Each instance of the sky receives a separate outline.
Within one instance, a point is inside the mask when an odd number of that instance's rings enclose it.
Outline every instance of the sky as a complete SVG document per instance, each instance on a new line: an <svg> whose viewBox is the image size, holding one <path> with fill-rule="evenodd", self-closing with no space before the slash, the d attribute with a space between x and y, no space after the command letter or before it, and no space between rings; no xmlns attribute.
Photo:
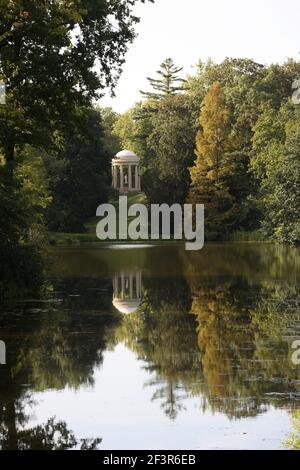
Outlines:
<svg viewBox="0 0 300 470"><path fill-rule="evenodd" d="M160 64L168 57L172 57L176 64L184 67L184 75L195 73L195 66L200 59L205 60L210 57L216 62L220 62L226 57L246 57L261 63L284 62L287 57L300 58L300 37L299 32L300 4L299 0L155 0L154 4L147 2L136 7L134 12L142 19L135 29L138 36L130 46L119 82L115 91L116 97L112 99L108 92L101 101L102 106L111 106L116 111L121 113L133 106L141 97L139 90L147 91L149 88L146 76L153 77Z"/></svg>

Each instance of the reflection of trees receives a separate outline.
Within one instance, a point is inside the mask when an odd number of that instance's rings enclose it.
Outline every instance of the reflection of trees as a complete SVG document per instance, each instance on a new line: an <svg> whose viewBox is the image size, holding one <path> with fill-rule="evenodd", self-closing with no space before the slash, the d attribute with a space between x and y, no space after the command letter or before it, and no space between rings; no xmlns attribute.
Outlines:
<svg viewBox="0 0 300 470"><path fill-rule="evenodd" d="M14 377L26 373L27 381L33 385L35 390L43 390L51 388L59 389L68 386L76 388L83 384L92 385L93 381L93 368L102 363L102 354L106 346L106 339L110 329L117 323L117 319L111 315L111 286L109 281L102 281L98 287L96 281L89 282L70 280L61 285L57 285L58 293L48 302L29 306L20 318L18 310L16 318L11 311L10 323L12 330L24 331L21 342L17 350L13 351L12 373ZM6 317L6 329L8 320Z"/></svg>
<svg viewBox="0 0 300 470"><path fill-rule="evenodd" d="M291 422L293 429L293 430L287 437L284 443L283 444L285 448L292 450L300 450L300 410L299 410L292 412Z"/></svg>
<svg viewBox="0 0 300 470"><path fill-rule="evenodd" d="M143 302L139 311L125 317L117 331L117 340L122 341L146 363L146 369L155 374L148 384L157 387L152 399L160 399L167 415L174 419L183 405L183 398L187 395L200 396L203 409L208 405L214 410L224 412L230 417L254 416L258 413L265 411L269 405L279 406L291 404L291 394L297 393L298 370L290 362L289 342L286 337L288 329L295 326L300 317L299 310L300 289L277 283L249 285L248 280L205 279L192 276L189 285L183 278L154 280L149 278L144 280L145 292Z"/></svg>
<svg viewBox="0 0 300 470"><path fill-rule="evenodd" d="M0 327L4 325L2 336L7 345L7 365L0 368L0 437L3 447L13 449L22 447L29 448L38 446L44 435L47 446L57 448L70 445L72 447L80 445L64 423L57 423L50 421L43 426L39 426L29 430L25 428L30 418L24 411L26 406L32 405L32 392L68 387L77 388L82 385L93 385L93 368L101 364L103 353L118 320L111 313L111 285L109 281L89 280L71 280L55 284L55 294L47 301L18 305L16 309L7 310L0 315ZM83 441L82 446L95 446L99 441ZM57 433L61 436L55 441Z"/></svg>
<svg viewBox="0 0 300 470"><path fill-rule="evenodd" d="M299 317L299 310L295 306L296 292L282 286L269 290L262 285L250 287L246 282L216 282L192 288L194 299L191 312L196 315L198 326L198 342L202 357L202 367L212 407L234 417L254 415L264 410L268 404L279 405L289 404L291 393L297 393L297 382L298 370L290 363L289 344L285 337L289 328L293 326ZM286 306L290 305L289 311ZM298 289L298 299L300 294Z"/></svg>
<svg viewBox="0 0 300 470"><path fill-rule="evenodd" d="M284 280L290 284L297 284L300 278L300 247L254 243L249 244L245 243L238 243L228 244L224 243L222 244L207 244L202 251L196 252L188 252L183 250L181 254L185 274L189 279L196 278L206 280L216 278L235 278L246 279L249 285L258 285L264 281Z"/></svg>
<svg viewBox="0 0 300 470"><path fill-rule="evenodd" d="M191 317L187 315L190 307L190 298L188 286L183 279L175 279L171 280L163 279L147 279L143 280L145 290L142 304L139 311L123 318L122 324L117 331L117 339L124 342L126 346L136 352L139 358L147 363L146 369L156 375L146 384L157 388L153 395L153 400L162 400L162 407L170 418L175 418L182 405L182 383L190 377L191 370L195 369L194 365L198 360L196 348L195 323Z"/></svg>
<svg viewBox="0 0 300 470"><path fill-rule="evenodd" d="M143 272L144 295L138 311L122 316L113 313L111 302L113 294L112 283L109 278L112 268L108 267L109 254L98 254L91 267L85 266L86 272L91 268L93 276L84 278L72 277L68 271L66 280L55 283L51 302L24 304L0 314L1 337L8 345L8 365L0 368L0 415L6 448L17 448L21 441L21 434L30 421L24 410L31 403L33 391L42 391L50 388L61 389L67 386L77 388L83 385L93 385L93 369L102 363L103 350L121 340L136 354L149 374L148 386L153 388L153 400L158 400L166 414L173 420L184 407L186 396L200 397L202 407L225 413L232 418L255 415L266 410L269 405L296 407L294 398L299 398L299 368L292 366L290 344L296 335L300 337L300 289L297 282L299 270L298 262L283 249L266 246L237 247L223 246L221 252L218 245L201 254L174 256L171 248L162 251L149 249L149 261L144 254L137 264L145 265ZM114 267L125 269L128 258L121 260L114 254ZM100 261L108 256L105 271L108 277L104 280ZM72 262L78 262L75 254Z"/></svg>
<svg viewBox="0 0 300 470"><path fill-rule="evenodd" d="M0 425L0 450L9 450L13 449L18 450L69 450L74 448L78 448L81 450L96 450L101 442L101 439L77 439L73 433L68 429L66 423L61 421L56 422L54 418L48 420L46 424L37 426L29 429L16 431L14 442L11 442L11 436L9 430L5 428L5 425Z"/></svg>
<svg viewBox="0 0 300 470"><path fill-rule="evenodd" d="M193 302L191 311L196 317L197 321L198 345L201 355L202 372L205 382L207 396L213 408L225 412L230 415L240 416L247 415L255 415L259 409L256 400L256 393L249 393L249 384L243 380L248 376L244 366L253 354L253 347L249 333L250 319L238 297L240 291L228 283L218 283L217 286L202 283L201 287L193 289ZM242 355L244 364L239 363ZM242 396L247 400L241 400ZM249 396L254 398L247 399Z"/></svg>

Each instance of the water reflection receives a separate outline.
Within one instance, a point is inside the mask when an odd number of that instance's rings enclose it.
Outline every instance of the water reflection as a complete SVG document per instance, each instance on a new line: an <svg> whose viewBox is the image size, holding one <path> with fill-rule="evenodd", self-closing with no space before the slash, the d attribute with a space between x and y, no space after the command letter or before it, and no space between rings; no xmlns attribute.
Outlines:
<svg viewBox="0 0 300 470"><path fill-rule="evenodd" d="M49 429L49 439L54 425L56 432L61 431L66 440L58 439L70 448L80 443L68 429L67 423L54 423L50 421L37 427L27 428L36 405L33 392L43 392L50 389L63 390L70 387L77 391L84 386L92 387L94 383L93 377L95 368L99 367L103 360L103 353L109 341L109 335L116 322L116 318L108 314L111 295L109 291L104 293L111 285L103 281L101 289L94 289L92 283L83 280L69 279L62 282L58 280L53 283L53 293L50 299L42 300L29 300L5 307L0 318L1 335L7 346L7 364L0 367L0 445L4 448L16 449L38 445L41 440L38 436L46 434ZM100 441L92 440L93 446ZM54 441L53 448L58 447ZM81 443L86 446L87 441Z"/></svg>
<svg viewBox="0 0 300 470"><path fill-rule="evenodd" d="M142 298L142 275L141 271L121 271L120 273L116 273L113 279L113 305L120 313L125 314L129 314L135 312L139 308Z"/></svg>
<svg viewBox="0 0 300 470"><path fill-rule="evenodd" d="M38 447L41 441L38 437L56 424L52 420L37 426L31 414L39 409L36 393L59 393L58 402L68 390L76 390L77 396L104 386L101 377L105 354L122 344L132 352L143 375L144 392L138 391L139 401L145 400L144 394L149 392L153 410L158 408L166 420L160 427L162 449L167 439L168 422L179 423L182 415L192 423L195 415L200 417L212 412L210 425L213 433L218 427L218 413L232 420L245 420L244 429L249 425L248 418L267 416L273 409L283 409L296 414L300 403L300 368L292 364L292 342L300 336L299 250L260 245L214 245L193 256L176 247L165 247L130 250L71 249L58 253L51 278L52 293L43 299L31 299L3 307L0 316L0 336L7 346L7 364L0 367L0 444L3 448ZM104 413L113 393L117 398L111 405L118 417L118 406L131 408L132 396L123 399L123 392L111 389L104 403L97 401L95 415ZM144 415L144 426L133 434L131 448L135 448L135 437L146 435L147 421L151 421L151 415ZM119 355L112 353L121 377L124 372ZM99 421L97 428L105 446L106 429ZM79 440L70 432L69 446ZM197 409L191 413L190 404L197 402ZM182 439L182 430L178 424L177 438ZM73 409L74 416L81 416L81 409ZM116 448L123 443L116 438ZM81 432L80 439L88 434ZM71 427L65 422L65 430Z"/></svg>
<svg viewBox="0 0 300 470"><path fill-rule="evenodd" d="M293 429L286 438L284 442L284 445L286 449L293 450L300 450L300 410L299 410L292 412L291 417L292 427Z"/></svg>

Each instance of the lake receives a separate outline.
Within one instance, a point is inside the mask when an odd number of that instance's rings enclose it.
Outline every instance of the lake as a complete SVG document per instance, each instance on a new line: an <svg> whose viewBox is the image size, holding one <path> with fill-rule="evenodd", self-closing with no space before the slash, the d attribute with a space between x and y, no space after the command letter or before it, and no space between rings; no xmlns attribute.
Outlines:
<svg viewBox="0 0 300 470"><path fill-rule="evenodd" d="M181 245L117 246L101 245L53 249L44 291L39 298L27 298L0 306L0 339L6 345L6 365L0 365L0 444L3 449L40 448L47 442L48 448L75 448L98 445L99 449L283 449L288 438L294 443L300 436L292 434L300 423L300 366L293 361L293 342L300 339L300 249L266 244L223 244L207 244L201 252L187 252ZM88 438L92 441L79 441Z"/></svg>

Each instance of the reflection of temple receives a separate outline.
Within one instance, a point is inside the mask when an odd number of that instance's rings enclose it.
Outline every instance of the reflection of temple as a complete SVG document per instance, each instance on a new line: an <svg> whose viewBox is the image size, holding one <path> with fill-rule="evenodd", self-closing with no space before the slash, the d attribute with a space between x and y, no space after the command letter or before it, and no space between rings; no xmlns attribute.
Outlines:
<svg viewBox="0 0 300 470"><path fill-rule="evenodd" d="M6 346L4 342L2 341L0 341L0 363L1 365L5 365L6 363Z"/></svg>
<svg viewBox="0 0 300 470"><path fill-rule="evenodd" d="M115 275L113 279L113 304L116 309L121 313L125 314L129 314L135 312L139 307L141 302L142 294L142 277L141 272L125 272L125 271Z"/></svg>

